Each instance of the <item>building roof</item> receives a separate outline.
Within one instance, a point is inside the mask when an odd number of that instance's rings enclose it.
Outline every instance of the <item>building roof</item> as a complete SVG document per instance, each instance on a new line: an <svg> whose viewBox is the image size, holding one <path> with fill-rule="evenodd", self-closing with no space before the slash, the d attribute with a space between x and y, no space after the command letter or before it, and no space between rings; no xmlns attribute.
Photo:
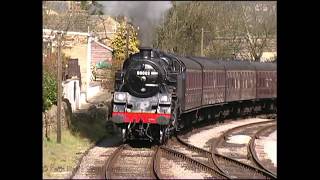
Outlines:
<svg viewBox="0 0 320 180"><path fill-rule="evenodd" d="M113 51L113 49L101 43L96 40L94 40L94 42L103 47L111 51Z"/></svg>
<svg viewBox="0 0 320 180"><path fill-rule="evenodd" d="M61 32L61 33L65 33L65 36L67 36L65 39L67 41L73 41L73 36L85 36L85 38L92 36L90 37L94 37L93 36L91 33L83 32L79 32L67 31L67 32L55 30L49 29L43 29L43 42L48 42L46 41L53 40L55 37L56 33ZM106 45L102 43L95 39L94 38L92 42L94 42L103 47L111 51L113 51L113 49ZM70 37L72 38L68 38L68 36L72 36Z"/></svg>

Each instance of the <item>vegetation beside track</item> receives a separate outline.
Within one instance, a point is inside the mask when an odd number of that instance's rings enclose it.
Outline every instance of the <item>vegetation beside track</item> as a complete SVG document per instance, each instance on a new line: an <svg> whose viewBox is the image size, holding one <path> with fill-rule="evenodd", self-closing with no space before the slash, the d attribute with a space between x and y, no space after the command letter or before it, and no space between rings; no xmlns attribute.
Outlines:
<svg viewBox="0 0 320 180"><path fill-rule="evenodd" d="M113 133L111 128L106 130L106 122L104 116L105 111L101 110L102 111L97 110L93 113L87 111L73 114L70 127L62 129L62 140L60 145L56 141L56 133L52 133L48 138L43 137L43 178L68 178L84 153L88 149L101 139L101 138L110 136Z"/></svg>

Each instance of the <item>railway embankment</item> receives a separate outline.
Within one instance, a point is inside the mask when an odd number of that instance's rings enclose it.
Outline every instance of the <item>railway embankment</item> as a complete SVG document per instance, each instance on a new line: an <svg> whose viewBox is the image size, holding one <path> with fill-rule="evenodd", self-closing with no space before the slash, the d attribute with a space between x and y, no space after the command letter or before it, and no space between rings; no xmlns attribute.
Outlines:
<svg viewBox="0 0 320 180"><path fill-rule="evenodd" d="M106 119L108 112L111 94L106 91L101 91L89 99L87 103L81 106L81 109L72 112L68 103L63 103L62 118L62 135L61 144L56 143L56 113L57 107L54 106L46 112L44 113L43 120L43 178L67 178L71 176L82 159L84 155L88 153L89 149L96 145L101 138L110 136L114 133L111 124L107 124Z"/></svg>

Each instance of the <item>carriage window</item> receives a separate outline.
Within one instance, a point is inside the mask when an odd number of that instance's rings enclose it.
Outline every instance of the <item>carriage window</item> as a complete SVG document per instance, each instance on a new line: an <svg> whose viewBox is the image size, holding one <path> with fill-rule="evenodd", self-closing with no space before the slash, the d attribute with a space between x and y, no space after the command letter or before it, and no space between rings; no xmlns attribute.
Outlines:
<svg viewBox="0 0 320 180"><path fill-rule="evenodd" d="M213 81L212 74L214 72L210 72L209 77L209 85L212 86L213 85Z"/></svg>
<svg viewBox="0 0 320 180"><path fill-rule="evenodd" d="M247 85L248 77L248 72L245 72L245 88L248 88L248 83Z"/></svg>
<svg viewBox="0 0 320 180"><path fill-rule="evenodd" d="M238 75L236 79L236 88L239 88L240 84L239 77L239 72Z"/></svg>
<svg viewBox="0 0 320 180"><path fill-rule="evenodd" d="M231 86L234 90L235 86L235 80L232 76L232 84Z"/></svg>
<svg viewBox="0 0 320 180"><path fill-rule="evenodd" d="M249 78L250 80L249 76L249 72L247 72L246 80L247 86L246 84L247 88L249 88Z"/></svg>
<svg viewBox="0 0 320 180"><path fill-rule="evenodd" d="M210 72L209 75L209 85L212 86L213 85L213 81L212 74L214 72Z"/></svg>
<svg viewBox="0 0 320 180"><path fill-rule="evenodd" d="M214 71L211 75L212 84L215 88L216 84L216 78L214 76Z"/></svg>
<svg viewBox="0 0 320 180"><path fill-rule="evenodd" d="M211 72L206 72L206 85L209 86L210 81L209 77L209 73Z"/></svg>
<svg viewBox="0 0 320 180"><path fill-rule="evenodd" d="M197 76L196 78L197 73L195 71L193 78L193 88L197 87L196 86L196 80Z"/></svg>
<svg viewBox="0 0 320 180"><path fill-rule="evenodd" d="M212 72L210 72L209 77L209 84L211 87L213 83Z"/></svg>
<svg viewBox="0 0 320 180"><path fill-rule="evenodd" d="M232 71L231 74L232 83L231 87L234 88L234 83L235 85L234 80L234 73Z"/></svg>
<svg viewBox="0 0 320 180"><path fill-rule="evenodd" d="M196 73L195 76L196 74L195 79L196 77L195 82L195 86L197 89L198 86L199 78L198 74L199 75L196 71Z"/></svg>
<svg viewBox="0 0 320 180"><path fill-rule="evenodd" d="M236 81L235 88L240 88L238 87L239 77L239 73L237 72L236 71L235 76Z"/></svg>
<svg viewBox="0 0 320 180"><path fill-rule="evenodd" d="M197 82L197 87L199 87L200 82L201 84L200 79L201 81L200 76L202 74L199 73L197 73L197 80L196 84Z"/></svg>
<svg viewBox="0 0 320 180"><path fill-rule="evenodd" d="M232 72L231 71L232 83L231 87L234 88L234 83L235 85L234 80L234 73Z"/></svg>
<svg viewBox="0 0 320 180"><path fill-rule="evenodd" d="M248 85L248 89L250 85L249 80L250 80L249 71L247 74Z"/></svg>
<svg viewBox="0 0 320 180"><path fill-rule="evenodd" d="M249 84L249 88L253 88L253 82L254 84L253 80L253 76L251 76L253 75L249 76L250 83ZM253 73L249 73L249 75L251 74Z"/></svg>
<svg viewBox="0 0 320 180"><path fill-rule="evenodd" d="M233 88L234 83L233 80L233 74L234 73L230 72L230 76L231 82L230 81L231 85L230 83L230 88Z"/></svg>
<svg viewBox="0 0 320 180"><path fill-rule="evenodd" d="M197 87L196 86L196 73L193 73L193 88Z"/></svg>
<svg viewBox="0 0 320 180"><path fill-rule="evenodd" d="M249 75L249 74L248 72L247 82L248 80L247 84L248 82L247 87L248 88L250 88L250 79L251 79Z"/></svg>
<svg viewBox="0 0 320 180"><path fill-rule="evenodd" d="M191 79L190 80L191 77L189 73L187 79L188 77L188 86L190 89L191 83L190 85Z"/></svg>
<svg viewBox="0 0 320 180"><path fill-rule="evenodd" d="M215 85L215 84L214 81L215 83L214 77L214 73L213 71L210 75L211 83L211 85Z"/></svg>
<svg viewBox="0 0 320 180"><path fill-rule="evenodd" d="M193 73L193 78L192 87L195 88L196 74L197 73Z"/></svg>
<svg viewBox="0 0 320 180"><path fill-rule="evenodd" d="M212 77L213 72L210 72L209 76L210 82L208 83L212 86L214 82L212 81L214 81Z"/></svg>
<svg viewBox="0 0 320 180"><path fill-rule="evenodd" d="M214 73L213 71L210 75L211 82L211 86L212 84L214 87L215 83Z"/></svg>
<svg viewBox="0 0 320 180"><path fill-rule="evenodd" d="M193 73L192 84L193 89L195 86L195 75L197 74Z"/></svg>
<svg viewBox="0 0 320 180"><path fill-rule="evenodd" d="M251 72L249 72L249 80L250 78L249 88L250 88L254 87L252 86L253 80L252 81L253 77L253 73Z"/></svg>
<svg viewBox="0 0 320 180"><path fill-rule="evenodd" d="M261 73L259 73L259 77L258 79L259 83L258 81L258 87L261 87Z"/></svg>
<svg viewBox="0 0 320 180"><path fill-rule="evenodd" d="M222 73L221 74L222 78L221 76L221 80L220 84L223 85L224 85L225 82L224 82L226 74Z"/></svg>
<svg viewBox="0 0 320 180"><path fill-rule="evenodd" d="M225 76L227 76L223 73L221 73L221 84L222 86L224 82L225 84L224 80L225 82Z"/></svg>
<svg viewBox="0 0 320 180"><path fill-rule="evenodd" d="M211 85L211 81L212 81L210 77L211 72L210 71L207 75L208 79L208 85Z"/></svg>
<svg viewBox="0 0 320 180"><path fill-rule="evenodd" d="M192 73L192 76L191 85L192 83L191 87L194 88L194 84L195 76L194 75L196 74Z"/></svg>
<svg viewBox="0 0 320 180"><path fill-rule="evenodd" d="M194 79L193 73L190 73L190 87L193 87L193 77Z"/></svg>
<svg viewBox="0 0 320 180"><path fill-rule="evenodd" d="M238 78L239 73L236 72L235 75L236 82L235 86L236 90L238 87L238 83L239 79Z"/></svg>
<svg viewBox="0 0 320 180"><path fill-rule="evenodd" d="M196 86L198 89L200 81L199 75L201 74L197 73L196 76Z"/></svg>

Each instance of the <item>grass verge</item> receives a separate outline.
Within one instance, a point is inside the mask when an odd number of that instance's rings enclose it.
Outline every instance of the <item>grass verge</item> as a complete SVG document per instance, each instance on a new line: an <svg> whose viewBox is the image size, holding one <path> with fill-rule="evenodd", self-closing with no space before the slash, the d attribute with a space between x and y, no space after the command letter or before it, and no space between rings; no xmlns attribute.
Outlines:
<svg viewBox="0 0 320 180"><path fill-rule="evenodd" d="M43 143L43 178L64 178L68 176L78 162L78 160L81 156L93 143L89 139L80 137L78 133L73 133L67 129L62 129L62 135L61 144L57 144L55 136L49 138L52 140L48 140L44 138ZM53 132L52 135L56 135Z"/></svg>
<svg viewBox="0 0 320 180"><path fill-rule="evenodd" d="M54 132L49 135L50 140L43 138L43 178L47 179L52 178L56 179L59 178L66 178L70 176L73 170L76 166L83 153L95 143L103 137L112 134L106 129L105 120L101 114L104 114L99 112L93 117L86 113L82 113L73 115L70 129L62 128L62 135L61 144L56 143L56 133Z"/></svg>

